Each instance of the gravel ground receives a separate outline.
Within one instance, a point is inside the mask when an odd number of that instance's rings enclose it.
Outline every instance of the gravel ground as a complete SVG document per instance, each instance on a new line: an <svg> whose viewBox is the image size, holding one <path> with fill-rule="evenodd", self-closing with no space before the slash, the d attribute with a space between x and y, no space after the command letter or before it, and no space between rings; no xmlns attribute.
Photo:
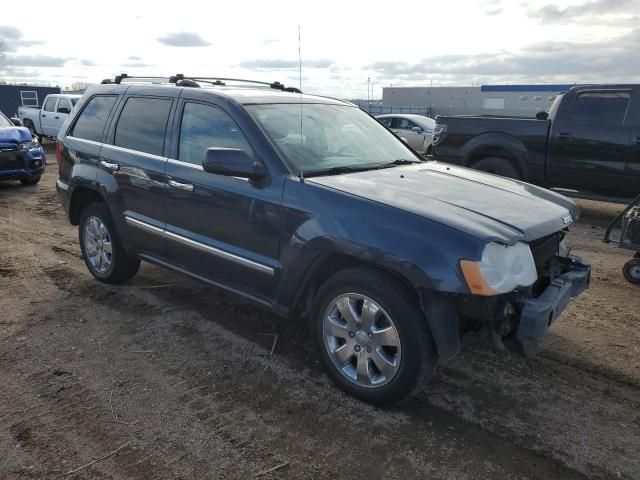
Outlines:
<svg viewBox="0 0 640 480"><path fill-rule="evenodd" d="M601 242L605 225L620 206L582 201L583 217L570 234L569 243L594 265L593 285L554 323L538 358L526 360L507 353L494 354L483 332L466 335L463 354L447 366L417 397L398 407L381 410L356 401L339 392L325 377L308 343L305 324L281 319L210 288L147 264L127 286L108 286L94 281L81 260L76 228L69 225L55 195L55 166L51 165L40 184L28 188L12 182L0 186L0 479L88 478L92 479L317 478L416 478L443 479L510 478L515 479L640 478L640 295L621 275L621 266L631 255ZM274 356L268 356L273 337L264 334L279 335Z"/></svg>

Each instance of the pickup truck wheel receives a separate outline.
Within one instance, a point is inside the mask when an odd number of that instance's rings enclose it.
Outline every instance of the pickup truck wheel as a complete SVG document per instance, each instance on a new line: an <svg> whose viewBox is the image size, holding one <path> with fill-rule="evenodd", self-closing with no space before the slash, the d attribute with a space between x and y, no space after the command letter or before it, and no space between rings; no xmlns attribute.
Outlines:
<svg viewBox="0 0 640 480"><path fill-rule="evenodd" d="M21 180L21 183L24 185L34 185L38 183L40 181L41 177L42 176L40 176L33 178L29 179Z"/></svg>
<svg viewBox="0 0 640 480"><path fill-rule="evenodd" d="M106 205L102 201L88 205L82 212L79 227L79 239L83 258L89 270L96 279L106 283L121 283L131 278L138 272L140 260L127 255L118 236L113 222Z"/></svg>
<svg viewBox="0 0 640 480"><path fill-rule="evenodd" d="M26 119L24 122L24 127L26 127L31 133L33 137L38 138L38 136L33 123L31 120Z"/></svg>
<svg viewBox="0 0 640 480"><path fill-rule="evenodd" d="M324 363L332 380L347 393L361 400L378 405L394 404L406 399L434 372L436 364L435 346L424 315L416 301L403 285L392 277L370 268L358 267L340 272L332 277L320 288L314 303L315 319L313 323L314 338Z"/></svg>
<svg viewBox="0 0 640 480"><path fill-rule="evenodd" d="M487 157L472 164L471 168L490 173L514 179L520 179L521 177L518 171L511 161L507 159L499 157Z"/></svg>
<svg viewBox="0 0 640 480"><path fill-rule="evenodd" d="M624 265L623 270L624 277L631 283L636 284L640 284L640 258L635 258L630 260Z"/></svg>

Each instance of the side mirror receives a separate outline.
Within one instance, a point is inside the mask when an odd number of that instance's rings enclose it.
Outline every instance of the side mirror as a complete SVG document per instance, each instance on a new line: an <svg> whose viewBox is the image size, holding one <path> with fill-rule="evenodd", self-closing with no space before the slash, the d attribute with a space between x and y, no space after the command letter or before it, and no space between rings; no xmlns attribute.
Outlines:
<svg viewBox="0 0 640 480"><path fill-rule="evenodd" d="M411 128L412 131L418 133L422 133L423 131L422 127L416 126Z"/></svg>
<svg viewBox="0 0 640 480"><path fill-rule="evenodd" d="M15 117L11 117L10 120L13 125L16 126L20 127L23 126L23 123L20 118Z"/></svg>
<svg viewBox="0 0 640 480"><path fill-rule="evenodd" d="M536 119L541 120L547 120L548 118L548 112L543 111L536 113Z"/></svg>
<svg viewBox="0 0 640 480"><path fill-rule="evenodd" d="M267 171L262 163L251 158L244 150L233 148L209 148L206 152L202 163L203 169L207 172L225 176L231 176L250 179L248 180L259 180L267 176Z"/></svg>
<svg viewBox="0 0 640 480"><path fill-rule="evenodd" d="M61 107L57 109L57 113L68 114L70 113L70 109L67 107Z"/></svg>

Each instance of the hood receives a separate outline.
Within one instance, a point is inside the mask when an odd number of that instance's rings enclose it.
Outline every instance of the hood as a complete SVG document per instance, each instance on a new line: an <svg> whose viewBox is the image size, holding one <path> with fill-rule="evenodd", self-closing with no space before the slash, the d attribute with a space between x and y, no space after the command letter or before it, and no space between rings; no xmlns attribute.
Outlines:
<svg viewBox="0 0 640 480"><path fill-rule="evenodd" d="M27 128L23 127L5 127L0 129L0 147L15 147L15 146L23 143L32 141L32 136L30 132Z"/></svg>
<svg viewBox="0 0 640 480"><path fill-rule="evenodd" d="M462 167L432 161L418 164L332 176L307 178L306 182L327 187L407 211L466 233L480 239L510 244L520 241L532 241L563 229L578 219L579 210L573 201L557 193L522 182Z"/></svg>

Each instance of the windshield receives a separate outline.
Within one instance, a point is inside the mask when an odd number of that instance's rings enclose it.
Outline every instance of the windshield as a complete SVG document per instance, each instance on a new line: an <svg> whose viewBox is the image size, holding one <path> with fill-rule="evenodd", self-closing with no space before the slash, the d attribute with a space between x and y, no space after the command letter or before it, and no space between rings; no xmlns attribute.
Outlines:
<svg viewBox="0 0 640 480"><path fill-rule="evenodd" d="M0 127L9 127L14 125L7 119L1 111L0 114Z"/></svg>
<svg viewBox="0 0 640 480"><path fill-rule="evenodd" d="M247 106L248 110L279 149L292 169L307 176L341 170L360 170L375 168L403 160L414 161L420 160L403 143L396 138L377 121L356 107L322 104L266 104Z"/></svg>

